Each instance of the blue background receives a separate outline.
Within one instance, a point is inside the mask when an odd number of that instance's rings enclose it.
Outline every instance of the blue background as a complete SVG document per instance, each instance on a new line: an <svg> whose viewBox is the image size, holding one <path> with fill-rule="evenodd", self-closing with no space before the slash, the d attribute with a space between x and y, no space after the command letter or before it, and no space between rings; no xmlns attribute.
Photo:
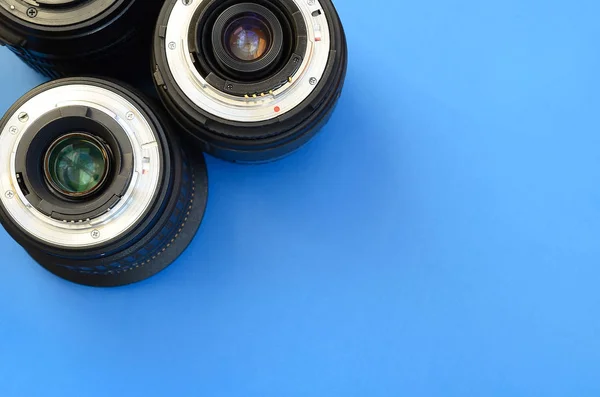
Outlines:
<svg viewBox="0 0 600 397"><path fill-rule="evenodd" d="M0 230L0 396L216 396L220 397L393 396L600 396L600 135L598 131L600 100L600 4L595 0L554 1L546 0L368 1L336 1L349 38L350 62L346 88L333 119L315 141L284 161L260 166L239 166L209 158L210 199L205 221L189 250L165 272L143 283L117 289L94 289L75 285L54 277L33 262L4 232ZM42 80L3 48L0 52L1 111Z"/></svg>

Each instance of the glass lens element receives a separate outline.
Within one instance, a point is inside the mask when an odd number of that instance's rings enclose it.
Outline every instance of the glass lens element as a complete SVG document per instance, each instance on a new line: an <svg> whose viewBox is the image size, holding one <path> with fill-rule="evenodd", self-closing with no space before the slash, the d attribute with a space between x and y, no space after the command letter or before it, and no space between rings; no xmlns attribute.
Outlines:
<svg viewBox="0 0 600 397"><path fill-rule="evenodd" d="M109 165L107 152L98 141L84 134L70 134L59 139L51 146L46 156L45 167L46 175L52 185L65 195L76 197L91 194L101 186L106 178Z"/></svg>
<svg viewBox="0 0 600 397"><path fill-rule="evenodd" d="M266 24L260 16L252 15L246 15L236 19L231 22L225 32L225 43L231 54L240 61L254 61L259 59L268 51L272 41L270 32Z"/></svg>

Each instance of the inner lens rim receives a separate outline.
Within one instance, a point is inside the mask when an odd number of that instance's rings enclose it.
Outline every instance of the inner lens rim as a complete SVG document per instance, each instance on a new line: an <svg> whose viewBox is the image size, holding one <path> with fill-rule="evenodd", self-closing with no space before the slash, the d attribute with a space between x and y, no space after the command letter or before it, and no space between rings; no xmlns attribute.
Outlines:
<svg viewBox="0 0 600 397"><path fill-rule="evenodd" d="M81 132L76 132L63 135L56 139L46 151L43 164L44 168L44 173L46 181L50 185L53 190L62 195L69 198L81 199L89 197L96 193L105 186L109 175L111 171L112 156L108 147L96 137L90 134ZM91 142L93 144L100 150L105 164L103 175L98 183L94 188L84 192L70 192L60 187L59 184L54 181L51 174L50 163L53 151L63 142L72 138L81 138Z"/></svg>
<svg viewBox="0 0 600 397"><path fill-rule="evenodd" d="M268 73L273 68L277 66L277 62L284 50L283 46L284 42L284 33L281 23L275 14L265 6L257 3L246 3L235 4L227 8L220 13L212 26L212 31L211 50L217 62L223 69L221 72L232 80L251 80L260 79L264 73ZM223 38L227 29L233 21L243 17L250 13L259 15L268 28L271 35L271 42L268 51L259 58L252 61L247 61L241 60L230 54L229 45L225 46ZM197 28L197 35L201 35L204 29Z"/></svg>

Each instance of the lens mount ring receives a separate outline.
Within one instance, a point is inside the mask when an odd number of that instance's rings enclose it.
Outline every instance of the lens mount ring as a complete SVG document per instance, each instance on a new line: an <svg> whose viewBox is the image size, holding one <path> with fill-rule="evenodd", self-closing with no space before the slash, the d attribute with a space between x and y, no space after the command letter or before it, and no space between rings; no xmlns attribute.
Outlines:
<svg viewBox="0 0 600 397"><path fill-rule="evenodd" d="M101 86L74 83L55 87L39 92L6 116L4 125L0 126L0 169L6 170L0 174L0 200L7 214L21 229L26 230L34 239L50 246L74 249L86 249L100 246L122 235L138 223L152 204L159 185L161 174L162 155L156 135L141 109L126 98ZM16 173L16 159L23 137L32 133L32 126L46 115L57 110L68 109L74 107L86 107L103 114L113 120L125 134L133 152L132 175L122 197L110 210L95 218L69 222L55 219L39 211L27 198L28 192Z"/></svg>
<svg viewBox="0 0 600 397"><path fill-rule="evenodd" d="M192 103L217 118L243 123L261 122L283 117L301 104L313 93L326 71L330 56L330 45L331 41L329 23L326 13L322 12L323 8L320 1L316 0L309 5L307 1L293 0L277 0L276 2L291 1L300 12L294 16L305 27L307 34L307 44L305 53L299 55L302 61L294 73L282 86L266 92L249 92L243 96L229 94L219 87L215 87L199 73L195 66L189 41L190 31L196 29L192 22L197 11L212 0L198 0L187 6L179 1L174 4L168 18L165 31L159 33L164 39L167 67L178 87Z"/></svg>

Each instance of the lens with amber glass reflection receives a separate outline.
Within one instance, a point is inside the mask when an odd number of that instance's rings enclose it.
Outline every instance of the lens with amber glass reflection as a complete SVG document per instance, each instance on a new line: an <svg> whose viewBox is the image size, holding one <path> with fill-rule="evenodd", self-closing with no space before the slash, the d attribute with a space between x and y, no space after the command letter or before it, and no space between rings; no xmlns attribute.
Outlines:
<svg viewBox="0 0 600 397"><path fill-rule="evenodd" d="M154 39L154 79L163 103L181 126L199 145L201 149L218 157L235 162L264 162L280 158L294 151L309 141L327 122L342 92L347 68L347 46L344 31L332 0L195 0L193 2L171 1L165 3L156 27Z"/></svg>

